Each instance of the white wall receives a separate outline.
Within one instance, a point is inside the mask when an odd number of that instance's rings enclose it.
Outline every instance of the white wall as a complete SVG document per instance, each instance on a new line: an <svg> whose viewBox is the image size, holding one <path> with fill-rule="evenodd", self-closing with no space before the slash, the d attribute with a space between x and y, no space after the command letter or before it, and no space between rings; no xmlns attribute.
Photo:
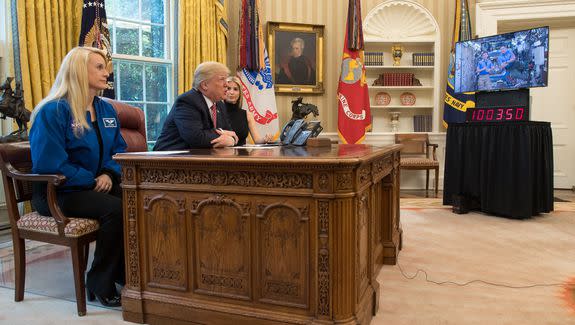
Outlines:
<svg viewBox="0 0 575 325"><path fill-rule="evenodd" d="M498 24L505 21L537 19L571 18L575 9L575 1L571 0L509 0L489 1L484 0L477 1L476 12L476 35L483 36L493 35L498 33Z"/></svg>

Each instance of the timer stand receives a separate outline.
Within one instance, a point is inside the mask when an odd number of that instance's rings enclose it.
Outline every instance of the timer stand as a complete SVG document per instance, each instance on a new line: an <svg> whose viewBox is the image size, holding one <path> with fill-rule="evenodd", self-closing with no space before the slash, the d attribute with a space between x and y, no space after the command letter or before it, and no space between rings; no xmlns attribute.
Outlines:
<svg viewBox="0 0 575 325"><path fill-rule="evenodd" d="M464 195L452 195L452 212L458 214L467 214L471 210L476 210L480 209L480 201L476 198L469 198Z"/></svg>
<svg viewBox="0 0 575 325"><path fill-rule="evenodd" d="M529 121L529 97L529 89L519 89L515 90L500 91L488 92L476 92L476 107L472 109L467 110L466 122L496 122L519 121Z"/></svg>

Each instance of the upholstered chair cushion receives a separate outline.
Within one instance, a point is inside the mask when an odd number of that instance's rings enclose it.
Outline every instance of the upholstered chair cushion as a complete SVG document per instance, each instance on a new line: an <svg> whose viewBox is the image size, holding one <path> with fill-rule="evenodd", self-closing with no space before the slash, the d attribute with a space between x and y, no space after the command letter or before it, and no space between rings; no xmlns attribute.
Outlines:
<svg viewBox="0 0 575 325"><path fill-rule="evenodd" d="M36 212L32 212L22 216L17 222L18 229L39 232L48 233L58 235L57 223L53 217L43 216ZM70 222L66 226L64 232L66 237L78 237L98 230L100 224L96 220L81 218L69 218Z"/></svg>
<svg viewBox="0 0 575 325"><path fill-rule="evenodd" d="M439 166L439 162L432 159L413 157L409 157L411 158L401 158L400 161L400 165L401 167L420 166L420 167L427 166Z"/></svg>

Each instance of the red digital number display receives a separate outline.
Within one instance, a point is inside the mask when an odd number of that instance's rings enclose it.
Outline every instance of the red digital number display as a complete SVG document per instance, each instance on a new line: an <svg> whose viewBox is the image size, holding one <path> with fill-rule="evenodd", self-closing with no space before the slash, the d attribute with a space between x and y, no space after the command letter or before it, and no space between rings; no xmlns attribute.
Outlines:
<svg viewBox="0 0 575 325"><path fill-rule="evenodd" d="M467 117L467 121L472 122L487 122L510 121L519 121L528 120L528 116L527 107L517 106L515 107L487 108L476 108L470 109L471 112L468 111Z"/></svg>

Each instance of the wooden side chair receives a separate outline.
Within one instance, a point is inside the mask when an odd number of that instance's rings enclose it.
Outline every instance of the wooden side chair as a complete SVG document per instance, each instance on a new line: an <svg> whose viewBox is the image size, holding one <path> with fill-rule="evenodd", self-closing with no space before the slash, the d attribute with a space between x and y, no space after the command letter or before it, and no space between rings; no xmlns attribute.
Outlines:
<svg viewBox="0 0 575 325"><path fill-rule="evenodd" d="M24 296L26 266L25 239L38 241L70 247L72 258L78 316L86 315L85 273L90 242L95 241L99 225L96 220L77 218L68 218L64 216L57 204L55 187L65 181L64 175L39 175L30 173L32 165L29 143L23 142L19 143L0 144L0 166L11 228L14 251L15 271L15 301L22 301ZM49 208L53 217L43 216L36 212L21 214L17 203L30 201L32 197L32 182L46 182Z"/></svg>
<svg viewBox="0 0 575 325"><path fill-rule="evenodd" d="M426 196L428 195L429 185L429 175L431 169L435 170L435 195L438 196L438 184L439 164L436 155L437 144L433 144L429 142L429 137L427 133L410 133L406 134L395 134L395 143L404 145L401 152L400 168L408 170L426 170ZM434 149L431 152L430 148Z"/></svg>

